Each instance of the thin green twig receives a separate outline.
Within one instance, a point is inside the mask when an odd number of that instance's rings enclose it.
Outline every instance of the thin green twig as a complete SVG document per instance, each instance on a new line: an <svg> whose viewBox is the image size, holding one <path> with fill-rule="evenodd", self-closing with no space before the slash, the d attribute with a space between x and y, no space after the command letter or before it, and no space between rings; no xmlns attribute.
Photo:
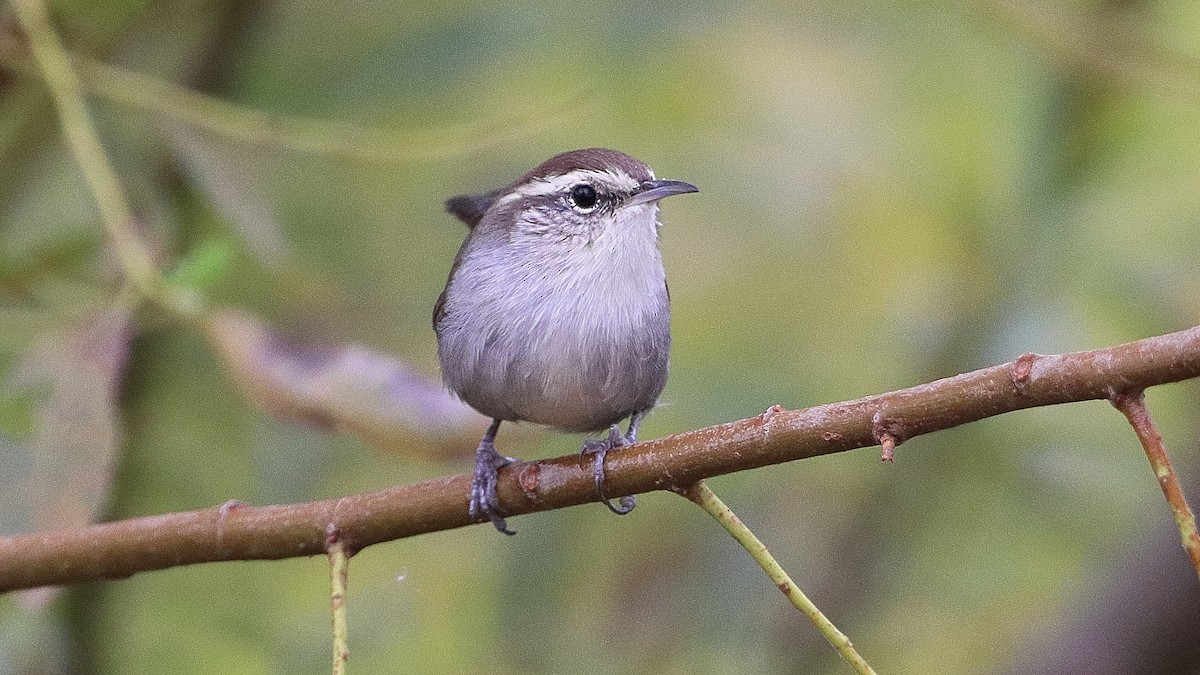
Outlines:
<svg viewBox="0 0 1200 675"><path fill-rule="evenodd" d="M336 530L331 530L327 536L327 550L330 568L331 586L330 604L332 619L332 675L345 675L349 652L348 630L346 616L346 600L348 580L349 553L345 544L337 535Z"/></svg>
<svg viewBox="0 0 1200 675"><path fill-rule="evenodd" d="M12 0L17 19L28 38L30 49L55 103L69 148L78 163L96 203L106 230L116 251L123 270L139 292L163 305L181 310L182 306L175 302L164 280L155 266L150 252L136 233L133 215L115 173L99 140L85 104L80 80L62 43L52 26L45 5L39 0Z"/></svg>
<svg viewBox="0 0 1200 675"><path fill-rule="evenodd" d="M837 629L831 621L817 608L797 586L765 546L754 534L717 496L704 482L700 481L688 488L682 489L678 492L698 505L721 524L745 549L794 606L807 616L826 639L851 666L857 673L874 675L875 671L855 649L848 637Z"/></svg>
<svg viewBox="0 0 1200 675"><path fill-rule="evenodd" d="M346 157L374 163L389 163L442 158L513 140L562 123L567 110L578 107L581 96L503 119L476 121L432 129L382 130L340 121L313 120L274 114L207 95L143 74L79 57L75 62L84 78L84 84L93 92L114 102L146 110L222 136L257 144L278 146L298 151Z"/></svg>
<svg viewBox="0 0 1200 675"><path fill-rule="evenodd" d="M512 114L430 128L383 129L335 120L310 119L276 114L201 93L159 78L75 55L70 59L78 75L80 85L90 93L114 103L142 110L220 136L250 143L382 164L437 159L456 156L515 141L521 138L566 124L586 104L587 94L583 91ZM0 44L0 65L22 72L30 69L22 51Z"/></svg>

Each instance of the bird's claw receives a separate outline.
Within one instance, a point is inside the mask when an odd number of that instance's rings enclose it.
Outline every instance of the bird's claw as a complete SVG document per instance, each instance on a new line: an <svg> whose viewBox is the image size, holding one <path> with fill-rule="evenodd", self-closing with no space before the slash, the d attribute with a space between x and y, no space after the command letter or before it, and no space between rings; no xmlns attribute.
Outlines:
<svg viewBox="0 0 1200 675"><path fill-rule="evenodd" d="M591 456L593 460L592 471L597 494L602 502L609 510L618 515L626 515L635 508L637 499L636 495L628 495L620 497L619 506L615 506L607 496L604 489L605 474L604 461L608 452L633 444L633 439L621 433L619 427L613 425L609 430L608 438L604 440L594 440L586 441L582 449L582 454Z"/></svg>
<svg viewBox="0 0 1200 675"><path fill-rule="evenodd" d="M491 443L481 443L477 453L470 494L469 509L470 518L475 522L483 522L489 520L498 531L512 536L516 532L508 529L506 521L501 512L497 490L498 470L517 460L499 454Z"/></svg>

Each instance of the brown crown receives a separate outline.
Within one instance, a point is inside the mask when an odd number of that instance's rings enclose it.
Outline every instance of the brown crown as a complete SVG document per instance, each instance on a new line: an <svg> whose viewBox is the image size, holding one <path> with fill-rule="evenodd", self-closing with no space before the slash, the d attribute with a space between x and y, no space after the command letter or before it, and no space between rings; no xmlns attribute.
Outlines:
<svg viewBox="0 0 1200 675"><path fill-rule="evenodd" d="M617 169L627 174L639 182L653 179L653 173L646 164L622 152L603 148L588 148L565 152L550 158L530 171L513 183L510 187L522 184L534 178L543 178L567 173L574 170L601 170Z"/></svg>

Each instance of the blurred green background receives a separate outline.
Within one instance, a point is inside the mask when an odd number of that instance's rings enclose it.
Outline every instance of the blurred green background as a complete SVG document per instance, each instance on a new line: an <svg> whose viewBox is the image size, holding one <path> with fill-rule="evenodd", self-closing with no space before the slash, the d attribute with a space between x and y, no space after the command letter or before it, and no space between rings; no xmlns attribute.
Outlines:
<svg viewBox="0 0 1200 675"><path fill-rule="evenodd" d="M882 392L1009 360L1026 351L1049 353L1102 347L1200 323L1200 3L1177 1L972 2L432 3L213 0L183 3L54 1L56 24L73 53L274 115L346 123L366 131L357 150L332 134L335 153L310 151L284 129L238 118L217 129L222 113L83 63L93 117L160 264L216 302L248 309L309 340L367 345L436 378L436 347L428 316L465 229L441 210L446 196L501 186L556 152L590 145L620 148L702 192L664 204L663 246L674 302L672 380L642 435L651 438L757 414L774 404L795 408ZM1013 413L907 442L887 466L873 448L713 479L711 484L771 548L800 584L881 673L1200 672L1200 589L1133 433L1105 402ZM214 506L232 498L260 504L320 499L465 471L482 424L453 439L407 454L270 417L244 395L198 331L149 306L128 325L93 320L117 298L120 278L81 173L66 151L50 101L7 5L0 7L0 360L6 383L0 411L0 525L13 534L73 508L111 519ZM481 525L368 548L351 563L350 672L840 673L850 671L716 524L678 496L652 493L625 519L594 505L513 519L514 539ZM317 673L329 670L327 564L320 558L185 567L70 589L57 597L9 596L0 601L0 671L20 673ZM1200 500L1196 382L1156 388L1147 396L1194 503ZM527 459L573 452L581 437L506 429L500 449ZM86 431L54 444L39 421L52 407ZM58 492L89 495L83 500L37 505Z"/></svg>

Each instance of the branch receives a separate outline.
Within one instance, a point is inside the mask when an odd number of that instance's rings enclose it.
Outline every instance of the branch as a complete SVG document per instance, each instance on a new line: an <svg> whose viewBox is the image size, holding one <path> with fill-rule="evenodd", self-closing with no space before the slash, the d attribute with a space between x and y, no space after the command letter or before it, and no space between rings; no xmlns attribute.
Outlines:
<svg viewBox="0 0 1200 675"><path fill-rule="evenodd" d="M1139 390L1112 396L1111 402L1127 419L1135 432L1153 469L1179 529L1182 546L1187 552L1196 571L1200 576L1200 542L1195 515L1187 502L1161 436L1145 405L1144 392Z"/></svg>
<svg viewBox="0 0 1200 675"><path fill-rule="evenodd" d="M573 109L581 107L584 98L580 94L501 118L472 120L436 128L382 129L346 122L300 118L271 113L204 94L146 75L89 59L77 58L75 62L83 78L83 83L98 95L115 102L149 111L231 139L303 152L345 157L371 163L390 164L459 156L512 142L565 124Z"/></svg>
<svg viewBox="0 0 1200 675"><path fill-rule="evenodd" d="M202 93L146 74L68 53L69 65L73 65L79 85L93 95L232 140L300 152L347 158L377 164L392 164L457 157L514 142L561 127L587 106L586 91L569 92L562 98L501 115L485 111L486 116L436 127L380 128L343 121L303 118L273 113ZM24 73L33 71L20 45L0 43L0 67Z"/></svg>
<svg viewBox="0 0 1200 675"><path fill-rule="evenodd" d="M874 445L884 433L898 444L915 436L1016 410L1086 400L1110 399L1120 394L1200 376L1200 331L1199 327L1099 350L1048 356L1026 354L1012 362L889 393L795 411L774 407L758 416L630 446L608 456L606 492L611 497L689 486L707 477ZM219 508L146 517L74 529L0 538L0 591L125 577L144 571L213 561L271 559L325 554L327 532L332 526L351 552L376 543L468 525L469 473L342 498L291 505L252 507L234 501ZM532 463L520 462L500 470L499 492L502 508L511 516L598 501L590 469L574 454Z"/></svg>
<svg viewBox="0 0 1200 675"><path fill-rule="evenodd" d="M52 28L46 8L41 0L14 0L12 5L19 23L28 37L30 49L57 108L66 141L94 198L106 230L117 253L121 266L133 284L146 296L169 308L174 308L175 302L154 265L150 251L140 239L135 229L133 213L120 186L119 180L97 136L85 103L80 80L59 37Z"/></svg>
<svg viewBox="0 0 1200 675"><path fill-rule="evenodd" d="M346 613L346 598L348 586L348 566L351 553L340 539L337 530L331 527L327 533L327 551L330 567L331 589L332 641L332 675L345 675L347 662L349 657L349 646Z"/></svg>
<svg viewBox="0 0 1200 675"><path fill-rule="evenodd" d="M856 650L848 637L837 628L802 591L753 532L724 503L704 482L700 481L692 486L676 491L702 508L711 516L743 547L794 607L801 611L842 657L859 675L877 675L875 671Z"/></svg>

